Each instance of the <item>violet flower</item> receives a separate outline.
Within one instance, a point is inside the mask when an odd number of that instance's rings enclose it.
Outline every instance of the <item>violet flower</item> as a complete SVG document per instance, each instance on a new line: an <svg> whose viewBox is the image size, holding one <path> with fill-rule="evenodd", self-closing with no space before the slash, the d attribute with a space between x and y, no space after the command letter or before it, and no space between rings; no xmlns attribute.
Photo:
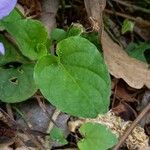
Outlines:
<svg viewBox="0 0 150 150"><path fill-rule="evenodd" d="M17 2L17 0L0 0L0 19L2 19L4 17L9 15L10 13L14 8Z"/></svg>
<svg viewBox="0 0 150 150"><path fill-rule="evenodd" d="M5 49L3 43L0 42L0 54L4 55L5 53Z"/></svg>
<svg viewBox="0 0 150 150"><path fill-rule="evenodd" d="M17 2L17 0L0 0L0 20L9 15L12 10L13 10ZM4 55L5 53L5 49L3 43L0 42L0 54Z"/></svg>

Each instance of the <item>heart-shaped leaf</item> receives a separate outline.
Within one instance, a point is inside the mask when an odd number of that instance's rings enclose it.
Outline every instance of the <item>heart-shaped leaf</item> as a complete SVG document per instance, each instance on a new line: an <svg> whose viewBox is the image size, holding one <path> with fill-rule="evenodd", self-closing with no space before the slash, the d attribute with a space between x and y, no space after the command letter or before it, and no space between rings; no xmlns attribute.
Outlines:
<svg viewBox="0 0 150 150"><path fill-rule="evenodd" d="M110 148L116 144L117 143L117 139L116 135L113 134L110 129L109 130L106 126L98 124L99 123L86 123L82 125L79 130L83 137L84 138L80 141L78 143L79 150L106 150Z"/></svg>
<svg viewBox="0 0 150 150"><path fill-rule="evenodd" d="M42 58L37 62L35 69L35 75L34 73L35 80L41 91L44 96L54 105L59 109L63 111L72 115L84 117L96 117L100 113L104 113L108 111L109 104L110 100L110 77L106 66L101 55L95 46L87 40L79 36L73 36L75 37L70 37L59 42L57 46L57 57L49 55Z"/></svg>
<svg viewBox="0 0 150 150"><path fill-rule="evenodd" d="M0 100L2 100L4 102L12 103L16 102L20 102L25 100L30 97L36 92L37 88L34 81L33 77L33 73L34 65L32 64L26 64L16 68L15 67L11 68L0 68Z"/></svg>

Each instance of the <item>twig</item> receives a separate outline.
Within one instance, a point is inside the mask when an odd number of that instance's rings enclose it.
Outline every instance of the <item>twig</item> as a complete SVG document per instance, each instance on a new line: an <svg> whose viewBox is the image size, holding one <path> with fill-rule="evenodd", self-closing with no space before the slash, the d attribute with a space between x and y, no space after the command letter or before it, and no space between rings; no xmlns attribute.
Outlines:
<svg viewBox="0 0 150 150"><path fill-rule="evenodd" d="M52 129L54 125L58 127L56 123L55 122L57 118L60 113L60 111L56 109L51 117L48 111L47 112L46 106L42 103L41 98L40 96L36 95L35 97L37 100L39 104L39 105L41 108L43 110L50 120L49 125L46 132L47 133L49 134ZM49 136L45 138L45 142L44 146L46 150L49 150L50 149L50 145L49 140L50 140Z"/></svg>
<svg viewBox="0 0 150 150"><path fill-rule="evenodd" d="M150 26L150 22L145 20L140 19L142 18L136 17L136 18L129 15L123 14L119 12L115 12L115 15L125 18L129 19L136 22L137 23L147 26ZM109 14L114 14L114 12L110 10L106 9L103 11Z"/></svg>
<svg viewBox="0 0 150 150"><path fill-rule="evenodd" d="M60 113L60 112L57 108L53 114L52 119L52 120L56 121L56 120L58 117ZM45 149L48 150L50 149L50 145L49 142L50 138L48 137L46 137L45 142ZM47 130L47 134L48 132L49 134L52 129L54 125L53 122L50 122Z"/></svg>
<svg viewBox="0 0 150 150"><path fill-rule="evenodd" d="M114 83L115 82L114 92L112 102L112 108L114 108L116 97L117 88L118 84L118 79L115 79Z"/></svg>
<svg viewBox="0 0 150 150"><path fill-rule="evenodd" d="M57 126L57 125L54 120L53 120L51 115L49 113L46 107L42 102L41 100L41 96L37 95L35 97L37 100L39 105L43 111L47 116L52 123L56 126ZM42 98L43 98L43 97L42 96Z"/></svg>
<svg viewBox="0 0 150 150"><path fill-rule="evenodd" d="M39 150L44 150L43 146L41 144L37 139L36 137L28 133L28 132L30 129L31 128L27 128L27 130L23 128L21 128L17 122L7 114L4 110L0 108L0 112L4 114L7 120L8 118L12 123L14 126L16 124L19 128L16 130L20 130L28 136ZM25 142L23 141L22 141L23 143Z"/></svg>
<svg viewBox="0 0 150 150"><path fill-rule="evenodd" d="M125 141L132 131L138 123L148 112L149 110L150 112L150 102L139 115L133 122L130 127L129 129L128 127L128 129L125 133L121 138L117 145L112 149L114 150L118 150L119 148Z"/></svg>
<svg viewBox="0 0 150 150"><path fill-rule="evenodd" d="M146 13L150 14L150 10L144 8L134 5L131 4L124 1L118 0L111 0L114 1L122 5L133 8L133 9L144 12L145 13Z"/></svg>
<svg viewBox="0 0 150 150"><path fill-rule="evenodd" d="M89 18L90 20L90 22L92 26L95 31L98 31L99 37L100 38L101 38L103 27L103 20L102 13L104 9L106 4L106 0L84 0L85 7Z"/></svg>
<svg viewBox="0 0 150 150"><path fill-rule="evenodd" d="M6 104L6 107L8 115L13 119L14 119L14 118L11 106L10 104Z"/></svg>

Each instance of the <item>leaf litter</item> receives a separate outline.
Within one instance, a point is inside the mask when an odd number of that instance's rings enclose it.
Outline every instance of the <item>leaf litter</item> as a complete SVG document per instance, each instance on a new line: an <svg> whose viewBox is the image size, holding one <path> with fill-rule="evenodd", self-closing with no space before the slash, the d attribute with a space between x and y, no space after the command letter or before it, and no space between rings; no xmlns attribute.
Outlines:
<svg viewBox="0 0 150 150"><path fill-rule="evenodd" d="M113 76L117 78L121 78L127 82L129 86L130 86L136 89L139 89L145 86L150 89L150 72L148 64L139 61L135 59L128 56L123 50L123 48L116 43L108 36L106 32L102 32L104 33L101 39L103 48L104 57L107 64L110 72ZM129 149L133 149L138 147L138 148L142 150L143 149L145 150L150 148L147 144L148 139L147 134L146 136L142 127L136 126L132 133L129 136L126 140L126 144ZM113 128L113 130L119 131L122 129L121 133L117 134L122 136L125 131L125 129L131 125L130 121L126 122L120 118L115 116L114 113L119 115L120 117L119 110L115 111L117 112L111 113L109 112L105 117L101 116L99 116L93 120L91 121L100 122L101 118L109 126L110 124L110 128ZM129 109L130 105L129 102L135 102L135 96L132 95L122 87L122 88L118 89L116 97L117 96L119 100L123 101L123 103L119 104L119 109L122 108L121 112L122 111L129 113L129 119L130 117ZM144 102L148 99L146 97L145 100L142 99L140 104L144 107L138 109L138 111L141 111L145 106L149 102ZM111 124L115 123L117 124L117 126ZM22 147L19 148L26 149L26 148L22 146ZM85 122L81 118L81 122ZM120 125L116 123L120 122ZM145 145L147 147L142 147ZM91 122L90 118L90 120L86 119ZM121 127L119 126L122 125ZM124 127L123 129L121 128Z"/></svg>
<svg viewBox="0 0 150 150"><path fill-rule="evenodd" d="M103 32L102 38L101 39L103 50L104 57L105 61L108 66L110 73L117 78L121 78L125 80L128 84L130 86L134 88L139 89L143 87L144 85L150 88L150 72L149 65L138 60L127 55L128 54L124 51L123 51L122 47L117 44L110 38L106 32Z"/></svg>

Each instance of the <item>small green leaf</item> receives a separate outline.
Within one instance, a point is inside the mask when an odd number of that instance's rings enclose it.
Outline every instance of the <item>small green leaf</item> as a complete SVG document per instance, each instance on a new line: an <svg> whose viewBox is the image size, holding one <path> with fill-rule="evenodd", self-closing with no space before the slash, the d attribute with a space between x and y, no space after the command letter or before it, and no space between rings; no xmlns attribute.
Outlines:
<svg viewBox="0 0 150 150"><path fill-rule="evenodd" d="M64 136L63 131L59 128L54 127L51 131L50 134L51 139L55 141L60 144L64 145L68 143Z"/></svg>
<svg viewBox="0 0 150 150"><path fill-rule="evenodd" d="M56 28L52 30L51 35L51 40L54 41L58 42L66 38L67 36L66 30L65 32L63 29Z"/></svg>
<svg viewBox="0 0 150 150"><path fill-rule="evenodd" d="M149 63L150 61L150 56L147 54L149 54L148 51L150 51L150 43L142 42L144 43L140 42L139 44L135 43L133 43L129 44L127 48L126 49L127 53L132 57L142 61L145 62Z"/></svg>
<svg viewBox="0 0 150 150"><path fill-rule="evenodd" d="M101 55L97 49L96 46L91 43L87 40L79 36L73 36L75 37L70 37L59 42L57 46L57 57L51 55L45 56L38 61L35 67L35 72L34 74L35 80L45 98L46 98L54 105L59 109L63 111L72 115L84 117L96 117L100 113L104 113L108 111L110 100L110 77L106 66Z"/></svg>
<svg viewBox="0 0 150 150"><path fill-rule="evenodd" d="M105 126L101 125L97 123L86 123L82 125L79 130L80 132L83 137L84 138L80 141L78 143L79 150L106 150L110 148L116 144L117 142L117 137L112 133L110 129L109 129Z"/></svg>
<svg viewBox="0 0 150 150"><path fill-rule="evenodd" d="M64 39L68 37L73 36L81 35L83 33L84 29L82 25L77 23L76 23L72 25L71 25L67 32L62 29L56 28L52 30L51 35L51 40L54 41L59 42Z"/></svg>
<svg viewBox="0 0 150 150"><path fill-rule="evenodd" d="M74 23L74 25L73 23L67 32L67 37L81 35L84 31L85 29L84 28L81 24L77 23Z"/></svg>
<svg viewBox="0 0 150 150"><path fill-rule="evenodd" d="M18 67L2 68L0 68L0 100L4 102L11 103L20 102L25 100L32 96L35 92L36 92L37 88L34 81L33 76L33 71L34 65L32 64L26 64Z"/></svg>
<svg viewBox="0 0 150 150"><path fill-rule="evenodd" d="M11 23L6 23L4 24L7 31L15 38L20 50L22 53L24 55L29 58L33 60L36 60L47 54L47 46L48 36L45 28L40 22L35 20L31 20L23 19L24 20L19 20L15 22Z"/></svg>
<svg viewBox="0 0 150 150"><path fill-rule="evenodd" d="M132 33L134 26L134 22L131 21L127 19L125 19L122 26L122 31L121 29L122 34L126 33L127 31L131 31Z"/></svg>

